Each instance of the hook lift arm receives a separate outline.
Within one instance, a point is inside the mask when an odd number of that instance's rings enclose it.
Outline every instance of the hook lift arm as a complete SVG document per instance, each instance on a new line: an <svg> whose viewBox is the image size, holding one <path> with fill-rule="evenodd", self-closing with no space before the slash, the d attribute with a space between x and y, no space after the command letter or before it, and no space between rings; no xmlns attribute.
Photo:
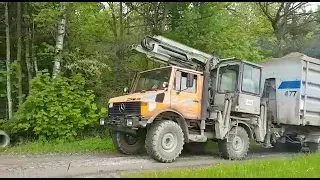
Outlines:
<svg viewBox="0 0 320 180"><path fill-rule="evenodd" d="M132 48L137 51L144 54L149 58L157 62L164 63L164 64L173 65L185 68L189 68L193 69L204 68L209 61L211 67L214 67L220 60L216 57L211 55L200 51L177 42L169 39L162 36L147 36L142 40L141 44Z"/></svg>

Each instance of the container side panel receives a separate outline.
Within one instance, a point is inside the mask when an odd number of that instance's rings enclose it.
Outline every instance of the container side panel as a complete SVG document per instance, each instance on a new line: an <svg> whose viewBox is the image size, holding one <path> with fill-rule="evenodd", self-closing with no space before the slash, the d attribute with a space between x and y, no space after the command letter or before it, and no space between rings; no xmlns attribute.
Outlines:
<svg viewBox="0 0 320 180"><path fill-rule="evenodd" d="M307 65L307 60L305 60L301 62L303 67L302 78L301 96L300 107L300 114L303 120L304 124L308 125L319 126L320 124L320 65L316 61L310 62L309 60L308 70L306 69ZM306 79L307 81L307 87L306 84ZM304 113L305 110L305 115Z"/></svg>
<svg viewBox="0 0 320 180"><path fill-rule="evenodd" d="M307 100L306 106L307 108L307 112L312 112L319 113L319 118L320 116L320 98L316 98L310 97L308 95ZM304 103L301 103L300 104L301 112L304 108ZM302 102L305 100L304 96L302 96L301 101Z"/></svg>

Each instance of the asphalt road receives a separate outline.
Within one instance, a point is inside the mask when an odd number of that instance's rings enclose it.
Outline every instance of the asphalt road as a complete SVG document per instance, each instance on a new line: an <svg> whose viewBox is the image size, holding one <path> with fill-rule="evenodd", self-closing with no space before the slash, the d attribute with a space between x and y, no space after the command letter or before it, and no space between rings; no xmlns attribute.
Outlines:
<svg viewBox="0 0 320 180"><path fill-rule="evenodd" d="M126 173L138 172L142 170L156 170L188 167L205 166L221 163L231 163L234 161L223 160L219 155L215 153L199 155L192 155L183 153L174 163L161 163L157 162L146 155L134 156L126 156L117 154L113 155L82 155L72 156L52 155L30 156L0 156L0 177L5 178L12 178L21 177L25 178L36 177L92 177L115 178L120 177L121 174ZM293 156L296 154L290 153L279 153L271 152L266 150L248 154L248 159L254 159L271 158L287 156Z"/></svg>

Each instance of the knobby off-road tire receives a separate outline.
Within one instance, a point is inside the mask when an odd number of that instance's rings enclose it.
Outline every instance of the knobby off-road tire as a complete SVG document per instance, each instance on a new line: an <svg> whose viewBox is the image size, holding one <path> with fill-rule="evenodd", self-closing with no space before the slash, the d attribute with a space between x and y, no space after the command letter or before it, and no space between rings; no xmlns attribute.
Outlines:
<svg viewBox="0 0 320 180"><path fill-rule="evenodd" d="M153 123L147 133L146 140L146 149L149 156L156 160L160 162L166 163L170 163L174 161L180 155L183 148L184 142L184 136L183 132L181 128L178 124L173 121L165 120L161 121L157 121Z"/></svg>
<svg viewBox="0 0 320 180"><path fill-rule="evenodd" d="M241 160L245 158L246 157L249 150L250 143L249 138L247 131L243 128L239 126L237 127L236 127L232 128L229 134L229 142L226 141L228 140L222 140L218 141L218 144L219 150L223 158L227 159L236 160Z"/></svg>
<svg viewBox="0 0 320 180"><path fill-rule="evenodd" d="M144 136L135 136L124 133L123 132L113 131L112 133L112 137L113 143L117 151L123 154L130 155L138 154L139 153L143 150L145 138Z"/></svg>
<svg viewBox="0 0 320 180"><path fill-rule="evenodd" d="M206 152L205 149L207 143L205 142L206 143L194 142L189 142L191 143L187 143L185 144L183 149L185 153L186 152L192 154L204 154Z"/></svg>

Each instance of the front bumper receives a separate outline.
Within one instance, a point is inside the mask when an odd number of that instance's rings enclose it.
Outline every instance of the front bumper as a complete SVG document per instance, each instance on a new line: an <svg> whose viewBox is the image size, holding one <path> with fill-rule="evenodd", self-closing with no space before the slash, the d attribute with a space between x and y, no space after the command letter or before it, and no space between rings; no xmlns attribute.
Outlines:
<svg viewBox="0 0 320 180"><path fill-rule="evenodd" d="M106 117L100 118L100 125L108 126L109 127L113 130L126 132L135 134L137 129L141 128L145 128L147 124L147 121L145 120L141 120L140 117L132 116L110 116Z"/></svg>

